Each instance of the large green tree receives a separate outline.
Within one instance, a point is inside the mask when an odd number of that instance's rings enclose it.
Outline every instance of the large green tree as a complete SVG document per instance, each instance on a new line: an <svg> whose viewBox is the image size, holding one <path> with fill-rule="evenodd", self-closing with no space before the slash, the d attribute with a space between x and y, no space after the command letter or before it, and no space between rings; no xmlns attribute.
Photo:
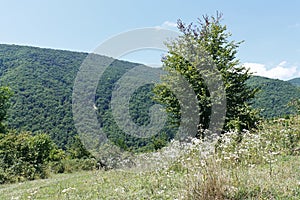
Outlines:
<svg viewBox="0 0 300 200"><path fill-rule="evenodd" d="M173 73L177 73L184 77L194 91L197 98L199 123L198 130L198 134L202 134L204 129L208 129L211 124L212 107L221 102L215 101L209 84L221 78L226 101L226 109L225 122L222 128L224 130L234 129L240 131L243 129L250 129L255 127L258 119L255 111L250 107L249 102L254 96L256 89L249 88L245 83L251 75L248 69L241 65L236 57L237 49L241 43L229 40L231 35L227 30L226 26L221 24L222 14L218 13L216 17L212 16L204 16L202 20L199 19L198 24L194 25L192 23L187 25L178 19L178 29L183 33L177 39L167 43L168 53L163 59L163 69L170 73L163 77L163 83L156 85L154 90L157 100L165 105L167 111L175 118L174 123L179 123L181 119L181 105L183 105L180 99L176 98L176 92L171 91L172 84L179 84L179 80ZM218 72L214 72L206 66L214 67ZM195 52L199 58L194 57ZM188 96L185 98L194 98Z"/></svg>

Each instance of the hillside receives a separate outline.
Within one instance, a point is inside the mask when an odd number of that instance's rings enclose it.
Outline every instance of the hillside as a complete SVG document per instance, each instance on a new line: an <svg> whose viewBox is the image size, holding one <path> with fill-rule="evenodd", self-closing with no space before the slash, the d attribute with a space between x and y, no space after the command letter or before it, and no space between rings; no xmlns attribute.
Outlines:
<svg viewBox="0 0 300 200"><path fill-rule="evenodd" d="M293 78L295 79L288 80L288 82L296 86L300 86L300 78Z"/></svg>
<svg viewBox="0 0 300 200"><path fill-rule="evenodd" d="M81 64L88 54L76 52L12 45L0 45L0 85L9 86L12 90L14 94L12 98L12 105L8 113L7 123L9 128L26 130L35 132L39 131L48 133L60 147L64 147L72 136L76 134L76 130L74 125L72 111L72 93L75 78ZM104 129L109 139L125 149L131 147L135 148L142 147L146 149L152 149L161 141L159 136L154 139L139 139L125 134L117 128L110 111L109 105L113 89L115 84L123 74L138 64L122 61L115 60L111 65L104 73L102 78L99 82L95 99L98 118L101 125ZM140 124L146 124L149 120L148 109L153 103L150 98L142 94L151 89L151 85L148 85L136 92L132 99L131 110L133 115L133 119ZM97 55L99 61L105 63L111 60L111 58ZM168 138L164 132L161 137Z"/></svg>
<svg viewBox="0 0 300 200"><path fill-rule="evenodd" d="M9 128L27 130L35 132L40 131L48 133L60 147L64 147L72 136L77 134L73 121L72 108L72 94L74 81L81 64L88 54L76 52L12 45L0 45L0 85L6 85L10 87L14 93L12 100L12 105L9 111L7 122ZM116 60L104 73L103 77L99 82L95 98L99 123L104 129L109 139L125 149L136 149L142 147L145 151L163 146L165 141L172 139L174 130L167 124L163 130L154 137L146 139L137 138L123 133L116 125L115 121L113 120L110 108L110 101L113 89L117 81L128 71L139 64ZM291 99L300 97L299 89L295 86L288 82L260 77L254 76L247 83L252 87L260 87L261 90L253 101L253 107L263 109L261 115L265 117L273 117L280 116L292 113L292 110L286 106ZM154 103L149 92L153 86L152 84L139 88L131 99L130 110L133 120L140 125L147 125L149 122L149 109ZM111 59L103 56L97 56L104 64Z"/></svg>
<svg viewBox="0 0 300 200"><path fill-rule="evenodd" d="M10 128L34 131L41 131L49 133L56 142L63 144L67 142L67 137L75 134L75 128L72 122L71 107L72 84L81 63L87 54L36 48L11 45L0 45L0 65L1 85L8 85L12 90L14 94L12 98L12 105L9 111L7 122Z"/></svg>
<svg viewBox="0 0 300 200"><path fill-rule="evenodd" d="M288 104L291 100L300 98L300 89L296 86L287 81L284 81L276 79L264 78L266 77L252 76L248 81L249 86L253 87L257 87L260 89L252 103L253 107L256 108L261 109L261 116L268 118L283 116L293 113L293 108L289 107Z"/></svg>

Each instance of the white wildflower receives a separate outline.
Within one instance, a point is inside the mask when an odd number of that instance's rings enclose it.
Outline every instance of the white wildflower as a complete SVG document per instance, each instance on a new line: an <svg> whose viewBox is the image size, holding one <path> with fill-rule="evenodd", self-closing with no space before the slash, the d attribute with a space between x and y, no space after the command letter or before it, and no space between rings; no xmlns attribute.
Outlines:
<svg viewBox="0 0 300 200"><path fill-rule="evenodd" d="M76 188L68 187L70 188L67 188L63 190L62 189L62 193L68 193L74 190L76 190Z"/></svg>

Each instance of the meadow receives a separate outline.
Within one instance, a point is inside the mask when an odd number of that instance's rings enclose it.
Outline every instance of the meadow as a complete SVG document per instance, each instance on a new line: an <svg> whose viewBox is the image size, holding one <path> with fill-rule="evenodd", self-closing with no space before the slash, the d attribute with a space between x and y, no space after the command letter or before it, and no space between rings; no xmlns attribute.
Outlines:
<svg viewBox="0 0 300 200"><path fill-rule="evenodd" d="M282 119L274 121L264 122L257 131L246 131L240 136L234 132L230 132L213 141L202 141L194 138L188 143L171 142L168 146L154 153L145 153L133 158L136 166L119 168L120 169L82 171L66 174L51 174L50 178L11 184L0 185L0 199L131 199L300 199L300 157L299 153L300 141L300 129L298 116L288 119Z"/></svg>

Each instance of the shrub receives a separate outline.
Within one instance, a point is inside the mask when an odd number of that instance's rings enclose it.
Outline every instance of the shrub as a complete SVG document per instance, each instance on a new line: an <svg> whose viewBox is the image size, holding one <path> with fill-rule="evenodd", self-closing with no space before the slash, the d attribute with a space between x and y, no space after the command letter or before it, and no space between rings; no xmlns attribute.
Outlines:
<svg viewBox="0 0 300 200"><path fill-rule="evenodd" d="M48 177L47 164L50 159L50 154L55 148L54 144L48 135L44 134L40 134L33 136L28 132L24 132L18 133L11 131L7 134L0 134L0 169L1 167L0 176L0 183L21 181L26 180L32 180L38 178L44 178Z"/></svg>

